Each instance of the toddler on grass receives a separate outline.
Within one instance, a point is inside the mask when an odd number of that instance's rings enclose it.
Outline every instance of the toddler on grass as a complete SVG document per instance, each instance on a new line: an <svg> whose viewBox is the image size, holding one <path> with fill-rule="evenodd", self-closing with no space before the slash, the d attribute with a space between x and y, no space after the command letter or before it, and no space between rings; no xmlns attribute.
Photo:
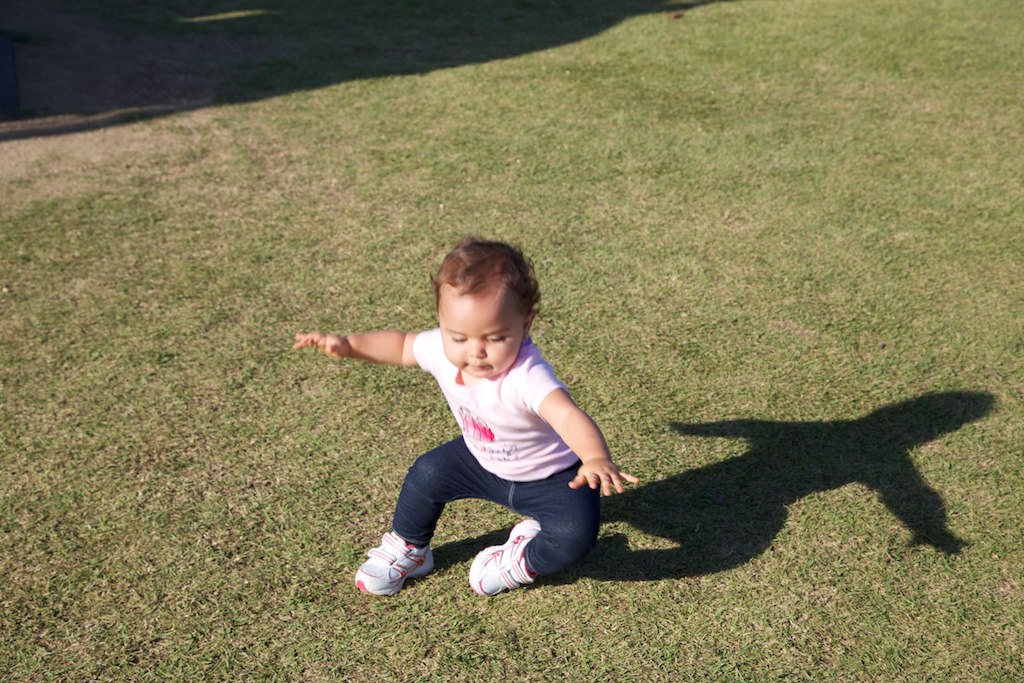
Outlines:
<svg viewBox="0 0 1024 683"><path fill-rule="evenodd" d="M314 347L330 357L420 367L435 376L463 435L420 456L408 471L396 507L392 527L355 575L356 586L366 593L395 595L407 579L426 576L435 566L429 544L446 503L457 499L476 498L493 501L529 518L514 526L506 543L481 550L470 567L469 582L476 594L492 595L533 582L537 576L554 574L583 558L596 544L600 519L599 493L623 492L623 482L637 483L639 479L617 469L597 424L575 404L528 334L541 296L532 267L519 250L503 243L467 237L446 256L434 280L439 327L422 333L381 331L345 336L316 333L297 333L294 348Z"/></svg>

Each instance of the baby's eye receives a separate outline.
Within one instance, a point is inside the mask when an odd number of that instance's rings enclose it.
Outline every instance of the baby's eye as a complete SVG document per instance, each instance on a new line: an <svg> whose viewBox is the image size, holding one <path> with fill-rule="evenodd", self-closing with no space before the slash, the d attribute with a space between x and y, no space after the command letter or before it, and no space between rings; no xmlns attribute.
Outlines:
<svg viewBox="0 0 1024 683"><path fill-rule="evenodd" d="M462 337L451 337L451 341L455 343L462 343L466 341L466 339Z"/></svg>
<svg viewBox="0 0 1024 683"><path fill-rule="evenodd" d="M504 341L508 338L504 336L495 336L488 338L488 341L495 343L499 343Z"/></svg>

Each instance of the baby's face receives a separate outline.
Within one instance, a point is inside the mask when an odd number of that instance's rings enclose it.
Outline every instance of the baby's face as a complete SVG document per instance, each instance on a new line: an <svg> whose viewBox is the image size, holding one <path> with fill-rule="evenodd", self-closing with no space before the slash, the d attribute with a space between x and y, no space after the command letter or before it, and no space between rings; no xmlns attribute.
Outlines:
<svg viewBox="0 0 1024 683"><path fill-rule="evenodd" d="M438 313L445 355L461 372L466 383L499 377L511 368L517 358L522 342L528 334L533 315L523 315L518 309L513 298L502 288L476 295L462 295L449 285L442 285L439 295Z"/></svg>

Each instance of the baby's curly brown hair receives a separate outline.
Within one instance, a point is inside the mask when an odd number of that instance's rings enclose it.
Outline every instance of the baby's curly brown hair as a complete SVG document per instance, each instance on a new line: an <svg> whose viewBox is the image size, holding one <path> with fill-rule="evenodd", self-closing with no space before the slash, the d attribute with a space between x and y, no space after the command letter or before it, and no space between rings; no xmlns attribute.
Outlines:
<svg viewBox="0 0 1024 683"><path fill-rule="evenodd" d="M445 285L452 286L461 295L486 293L495 287L503 287L514 296L519 311L524 315L535 313L541 297L533 266L519 248L503 242L487 240L472 236L465 238L448 253L433 280L435 295L439 303L441 287Z"/></svg>

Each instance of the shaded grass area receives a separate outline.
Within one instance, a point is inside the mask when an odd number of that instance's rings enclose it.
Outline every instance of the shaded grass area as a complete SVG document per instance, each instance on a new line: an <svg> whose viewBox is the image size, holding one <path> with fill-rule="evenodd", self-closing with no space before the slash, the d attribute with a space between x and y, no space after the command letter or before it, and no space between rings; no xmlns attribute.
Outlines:
<svg viewBox="0 0 1024 683"><path fill-rule="evenodd" d="M1013 2L974 3L731 2L694 7L677 19L633 11L594 30L589 16L566 19L579 37L490 59L487 33L463 36L483 58L398 76L321 82L197 113L132 124L161 142L126 165L101 159L53 175L54 158L27 164L0 208L0 359L2 600L0 668L9 680L477 680L486 677L647 680L1016 680L1020 675L1022 464L1024 429L1024 249L1021 245L1021 20ZM600 422L620 463L644 483L606 502L601 544L590 558L569 573L489 601L472 596L464 578L473 555L516 521L502 509L466 501L447 510L435 544L439 570L388 601L368 599L351 588L352 573L387 526L402 476L415 455L451 436L454 427L436 390L420 372L330 362L286 351L296 329L425 328L433 324L428 276L450 244L467 231L517 241L534 257L545 295L536 337L578 400ZM148 14L128 14L128 29L156 31ZM523 19L542 6L525 3L501 9ZM312 79L329 55L299 66Z"/></svg>
<svg viewBox="0 0 1024 683"><path fill-rule="evenodd" d="M661 11L659 4L646 0L605 0L593 4L576 0L499 2L495 1L433 0L416 3L394 0L369 4L351 1L262 2L259 7L243 8L228 0L181 0L171 3L145 3L104 0L85 6L60 0L44 0L9 11L2 29L18 43L25 59L27 97L20 113L23 121L0 132L0 140L75 132L206 107L215 102L246 102L358 80L411 75L514 57L587 39L631 17ZM89 88L77 87L82 80L91 83Z"/></svg>

